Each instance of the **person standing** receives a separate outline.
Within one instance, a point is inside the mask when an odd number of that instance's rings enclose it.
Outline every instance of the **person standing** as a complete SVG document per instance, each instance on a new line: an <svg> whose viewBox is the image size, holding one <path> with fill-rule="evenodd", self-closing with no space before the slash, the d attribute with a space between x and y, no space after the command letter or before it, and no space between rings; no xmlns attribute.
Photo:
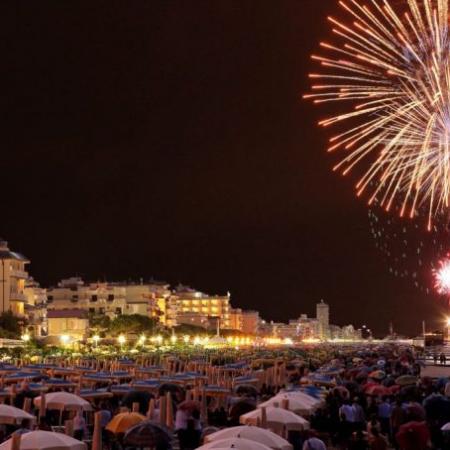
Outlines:
<svg viewBox="0 0 450 450"><path fill-rule="evenodd" d="M390 434L390 422L392 410L392 407L387 397L383 397L382 402L379 404L378 409L378 417L380 421L381 426L381 430L383 434L388 435Z"/></svg>

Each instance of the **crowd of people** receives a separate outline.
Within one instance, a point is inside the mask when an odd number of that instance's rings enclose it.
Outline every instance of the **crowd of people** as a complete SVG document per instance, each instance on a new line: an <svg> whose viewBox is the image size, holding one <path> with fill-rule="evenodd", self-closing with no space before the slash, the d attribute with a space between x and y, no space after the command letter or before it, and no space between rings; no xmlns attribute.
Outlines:
<svg viewBox="0 0 450 450"><path fill-rule="evenodd" d="M157 450L168 450L176 442L181 450L193 450L201 446L207 435L222 428L240 425L240 417L280 392L303 390L321 400L320 406L305 417L310 425L303 430L287 431L284 436L292 445L294 450L324 450L328 449L349 450L450 450L450 435L443 428L450 423L450 380L445 378L435 379L421 376L422 367L413 348L389 345L364 349L330 347L320 352L320 357L311 349L314 358L274 359L273 364L284 364L284 379L277 384L263 383L259 386L235 388L226 400L219 402L213 398L208 398L205 416L199 402L185 397L185 390L178 386L165 386L171 391L173 404L174 426L170 435L175 438L160 444ZM94 408L100 413L104 450L126 448L120 437L106 430L111 419L126 408L130 410L135 402L139 402L139 413L148 415L148 404L153 395L145 392L135 393L123 397L115 396L92 403ZM19 426L5 425L0 426L0 440L6 440L12 432L27 433L34 427L41 430L55 430L68 419L72 422L74 438L85 441L92 433L92 422L81 412L64 412L62 417L58 411L48 410L34 425L26 419ZM24 387L10 402L16 407L23 408L26 399L37 395ZM167 391L162 390L155 395L155 407L151 419L159 424L160 403ZM37 409L31 412L39 417Z"/></svg>

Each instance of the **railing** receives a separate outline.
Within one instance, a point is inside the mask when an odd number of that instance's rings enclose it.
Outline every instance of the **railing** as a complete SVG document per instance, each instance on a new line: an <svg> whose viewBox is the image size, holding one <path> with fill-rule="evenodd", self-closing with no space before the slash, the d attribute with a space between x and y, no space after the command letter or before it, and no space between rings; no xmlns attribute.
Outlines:
<svg viewBox="0 0 450 450"><path fill-rule="evenodd" d="M13 301L21 301L26 302L27 298L26 297L23 293L11 292L10 295L10 300Z"/></svg>
<svg viewBox="0 0 450 450"><path fill-rule="evenodd" d="M14 269L10 271L11 276L18 278L23 278L27 279L28 277L28 273L24 271L15 269Z"/></svg>

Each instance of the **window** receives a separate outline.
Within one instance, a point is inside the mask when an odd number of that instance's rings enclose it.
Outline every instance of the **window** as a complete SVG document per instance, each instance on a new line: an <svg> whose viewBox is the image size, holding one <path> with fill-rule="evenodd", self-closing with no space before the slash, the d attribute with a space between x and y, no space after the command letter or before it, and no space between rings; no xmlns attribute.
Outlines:
<svg viewBox="0 0 450 450"><path fill-rule="evenodd" d="M72 300L73 302L77 302L79 297L77 296L79 295L72 295Z"/></svg>
<svg viewBox="0 0 450 450"><path fill-rule="evenodd" d="M105 309L104 307L100 307L98 311L98 313L103 315L105 313Z"/></svg>
<svg viewBox="0 0 450 450"><path fill-rule="evenodd" d="M122 313L122 308L118 307L115 309L115 313L118 315L121 315Z"/></svg>
<svg viewBox="0 0 450 450"><path fill-rule="evenodd" d="M53 302L53 297L54 296L50 295L48 296L47 297L47 302L49 303Z"/></svg>
<svg viewBox="0 0 450 450"><path fill-rule="evenodd" d="M114 294L109 294L107 299L109 300L107 301L114 301Z"/></svg>
<svg viewBox="0 0 450 450"><path fill-rule="evenodd" d="M93 313L94 315L95 311L95 308L89 308L89 313Z"/></svg>
<svg viewBox="0 0 450 450"><path fill-rule="evenodd" d="M91 301L93 302L97 302L98 298L98 296L96 295L91 295Z"/></svg>

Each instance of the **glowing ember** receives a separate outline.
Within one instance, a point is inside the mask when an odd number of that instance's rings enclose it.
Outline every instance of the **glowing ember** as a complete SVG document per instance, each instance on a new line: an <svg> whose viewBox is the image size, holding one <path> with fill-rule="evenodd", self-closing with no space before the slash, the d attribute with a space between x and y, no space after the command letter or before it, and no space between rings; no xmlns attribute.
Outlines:
<svg viewBox="0 0 450 450"><path fill-rule="evenodd" d="M450 257L440 261L440 266L435 272L435 286L438 293L446 295L450 295Z"/></svg>

